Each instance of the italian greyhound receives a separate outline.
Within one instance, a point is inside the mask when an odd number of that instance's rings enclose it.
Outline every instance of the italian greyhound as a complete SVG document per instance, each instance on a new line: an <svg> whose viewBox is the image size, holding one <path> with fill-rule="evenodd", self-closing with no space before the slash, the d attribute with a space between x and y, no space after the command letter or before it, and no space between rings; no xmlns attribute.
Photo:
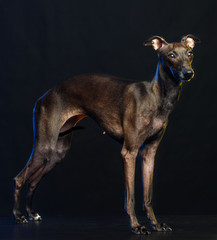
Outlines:
<svg viewBox="0 0 217 240"><path fill-rule="evenodd" d="M173 231L167 224L158 222L152 208L152 187L154 166L154 162L156 151L166 129L169 115L179 99L180 93L184 82L189 82L194 76L194 72L191 66L193 58L193 54L192 50L199 39L190 34L182 37L181 42L171 43L167 43L165 39L159 36L153 36L143 44L146 46L152 46L158 54L159 60L155 76L151 82L140 82L123 79L109 75L87 74L74 77L65 81L50 90L37 100L33 112L33 126L34 134L33 149L29 160L24 168L14 179L14 203L13 214L17 223L28 223L27 219L25 215L21 213L19 204L20 200L20 192L25 183L28 182L28 191L26 209L27 216L29 220L38 221L42 220L41 216L32 210L32 201L35 190L42 178L56 166L65 156L70 147L72 134L76 124L82 119L88 116L95 120L102 129L102 131L118 141L122 144L121 154L124 164L126 194L125 195L125 210L129 217L132 232L136 234L148 234L147 228L139 223L136 216L134 206L135 202L134 197L135 167L137 155L142 159L142 169L143 191L144 198L143 202L147 217L149 220L154 231Z"/></svg>

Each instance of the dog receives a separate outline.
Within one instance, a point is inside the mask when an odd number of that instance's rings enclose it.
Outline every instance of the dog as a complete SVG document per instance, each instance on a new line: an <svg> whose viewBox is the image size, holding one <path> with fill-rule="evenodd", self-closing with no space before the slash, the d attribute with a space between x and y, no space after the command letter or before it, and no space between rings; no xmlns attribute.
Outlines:
<svg viewBox="0 0 217 240"><path fill-rule="evenodd" d="M102 129L103 133L108 135L122 143L121 155L124 163L125 181L125 210L129 217L132 232L136 234L149 234L146 227L138 223L134 208L134 197L135 165L137 154L142 160L142 177L143 181L144 209L154 231L173 231L167 224L158 222L152 208L152 189L154 162L156 151L166 129L169 115L179 99L183 83L188 82L194 77L194 72L191 66L193 58L193 49L196 43L201 42L198 38L190 34L182 37L181 42L171 43L167 43L163 37L157 36L153 36L144 43L145 46L152 46L158 55L159 59L155 76L151 82L146 81L140 82L122 79L114 76L98 74L87 74L74 77L63 82L59 85L53 88L37 100L33 112L33 126L34 134L33 149L29 160L24 168L14 179L14 203L13 214L17 223L28 223L27 218L20 210L20 192L25 183L28 182L28 191L26 209L27 216L29 220L38 221L42 220L41 216L32 210L32 203L34 192L40 181L45 175L53 169L55 165L61 161L65 156L70 147L71 138L73 129L79 121L88 116L95 120Z"/></svg>

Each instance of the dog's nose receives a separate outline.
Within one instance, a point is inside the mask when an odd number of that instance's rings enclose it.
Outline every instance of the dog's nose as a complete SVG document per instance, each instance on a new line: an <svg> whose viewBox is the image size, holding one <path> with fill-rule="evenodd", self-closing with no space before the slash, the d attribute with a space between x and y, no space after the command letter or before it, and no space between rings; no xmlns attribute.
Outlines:
<svg viewBox="0 0 217 240"><path fill-rule="evenodd" d="M192 78L194 73L193 72L192 70L186 70L182 73L184 74L184 78L187 80L191 79Z"/></svg>

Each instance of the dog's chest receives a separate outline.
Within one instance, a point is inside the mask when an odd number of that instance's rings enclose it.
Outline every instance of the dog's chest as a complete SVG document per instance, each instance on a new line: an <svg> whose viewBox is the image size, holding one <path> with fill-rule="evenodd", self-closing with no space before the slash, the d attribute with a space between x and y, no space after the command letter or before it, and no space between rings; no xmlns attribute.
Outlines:
<svg viewBox="0 0 217 240"><path fill-rule="evenodd" d="M147 133L147 137L150 137L158 133L163 129L165 125L165 121L163 119L159 118L154 118L151 122L149 126L148 125Z"/></svg>
<svg viewBox="0 0 217 240"><path fill-rule="evenodd" d="M159 117L151 116L147 116L141 115L140 120L140 128L143 133L148 137L154 135L164 128L166 121L166 119Z"/></svg>
<svg viewBox="0 0 217 240"><path fill-rule="evenodd" d="M159 118L155 118L154 120L153 118L152 125L153 126L151 126L154 131L158 131L164 127L165 123L165 121L163 121L163 120Z"/></svg>

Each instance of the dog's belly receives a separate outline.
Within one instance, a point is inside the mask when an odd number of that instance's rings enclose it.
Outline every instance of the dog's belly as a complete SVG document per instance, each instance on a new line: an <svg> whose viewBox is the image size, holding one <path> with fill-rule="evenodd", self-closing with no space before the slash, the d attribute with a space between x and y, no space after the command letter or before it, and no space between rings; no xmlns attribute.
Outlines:
<svg viewBox="0 0 217 240"><path fill-rule="evenodd" d="M123 140L123 129L121 125L119 120L115 118L112 118L112 116L109 117L102 120L104 121L100 120L96 120L99 125L101 128L103 132L103 134L107 134L113 138L120 141L122 138Z"/></svg>
<svg viewBox="0 0 217 240"><path fill-rule="evenodd" d="M115 140L119 140L123 139L123 130L121 126L117 124L108 124L110 125L102 126L103 132L105 134L107 134L113 138L117 139Z"/></svg>
<svg viewBox="0 0 217 240"><path fill-rule="evenodd" d="M68 133L72 128L76 126L77 123L81 120L86 117L89 117L96 121L102 130L103 134L106 134L110 136L115 139L120 141L123 137L123 130L119 120L112 116L113 115L107 116L103 116L103 120L101 117L93 116L87 114L79 113L81 114L71 116L71 114L65 114L63 118L63 121L64 123L61 128L59 132L61 134Z"/></svg>

